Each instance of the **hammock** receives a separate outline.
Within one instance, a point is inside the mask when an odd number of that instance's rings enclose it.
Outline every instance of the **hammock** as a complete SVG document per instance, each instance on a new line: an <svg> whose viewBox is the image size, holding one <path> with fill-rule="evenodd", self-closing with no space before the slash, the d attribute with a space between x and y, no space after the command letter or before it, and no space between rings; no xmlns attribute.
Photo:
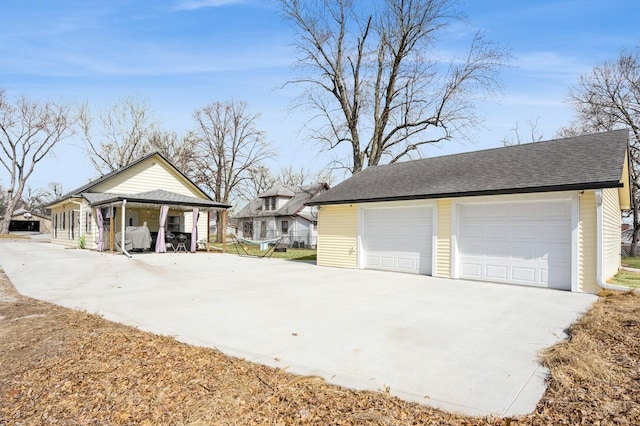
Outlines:
<svg viewBox="0 0 640 426"><path fill-rule="evenodd" d="M272 239L260 240L253 240L240 237L235 235L231 235L237 254L241 256L264 257L270 257L278 246L282 239L282 237ZM251 245L255 245L259 246L259 250L262 251L267 250L264 254L260 255L256 254L251 254L247 252L243 244ZM240 253L238 246L242 249L243 253Z"/></svg>

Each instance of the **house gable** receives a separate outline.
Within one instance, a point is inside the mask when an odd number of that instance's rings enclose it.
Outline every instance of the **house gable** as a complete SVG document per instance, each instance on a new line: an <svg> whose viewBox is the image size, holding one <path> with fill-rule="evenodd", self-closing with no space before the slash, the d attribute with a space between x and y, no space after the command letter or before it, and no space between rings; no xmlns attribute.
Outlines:
<svg viewBox="0 0 640 426"><path fill-rule="evenodd" d="M161 188L172 193L199 198L209 198L171 165L158 155L154 155L128 168L104 181L99 183L90 189L91 192L95 192L117 194L132 194L155 190Z"/></svg>

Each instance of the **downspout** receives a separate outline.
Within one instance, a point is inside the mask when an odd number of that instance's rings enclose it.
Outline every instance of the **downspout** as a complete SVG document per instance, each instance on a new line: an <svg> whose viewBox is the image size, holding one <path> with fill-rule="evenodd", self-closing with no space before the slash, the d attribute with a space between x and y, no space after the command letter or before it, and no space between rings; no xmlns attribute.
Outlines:
<svg viewBox="0 0 640 426"><path fill-rule="evenodd" d="M602 189L597 189L595 192L596 209L597 217L597 230L596 249L597 253L596 264L596 282L601 288L606 289L624 292L633 291L633 288L606 283L603 277L603 204Z"/></svg>
<svg viewBox="0 0 640 426"><path fill-rule="evenodd" d="M121 230L121 245L122 253L129 258L133 257L126 251L125 242L126 236L125 238L126 218L126 199L123 199L122 203L121 222L122 225Z"/></svg>

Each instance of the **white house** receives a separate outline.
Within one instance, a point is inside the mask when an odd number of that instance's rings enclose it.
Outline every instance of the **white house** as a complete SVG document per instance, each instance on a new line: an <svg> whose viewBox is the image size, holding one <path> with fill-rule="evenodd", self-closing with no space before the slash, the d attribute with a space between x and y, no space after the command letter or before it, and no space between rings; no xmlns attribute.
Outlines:
<svg viewBox="0 0 640 426"><path fill-rule="evenodd" d="M281 245L292 247L315 247L317 236L317 208L304 205L318 195L329 189L329 185L324 182L301 186L291 186L279 185L260 194L253 200L243 207L233 218L237 223L239 236L256 240L270 239L280 237L284 237Z"/></svg>

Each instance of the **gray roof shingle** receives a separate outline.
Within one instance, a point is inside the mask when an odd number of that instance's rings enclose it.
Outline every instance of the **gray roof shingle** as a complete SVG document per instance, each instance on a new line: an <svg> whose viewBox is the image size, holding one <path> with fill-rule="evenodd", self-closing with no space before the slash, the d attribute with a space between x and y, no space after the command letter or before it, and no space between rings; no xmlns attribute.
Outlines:
<svg viewBox="0 0 640 426"><path fill-rule="evenodd" d="M229 206L215 201L177 194L172 192L158 189L141 193L133 194L125 194L95 193L87 192L80 194L93 206L101 205L124 200L125 199L129 202L134 202L158 204L164 204L184 206L201 207L228 208Z"/></svg>
<svg viewBox="0 0 640 426"><path fill-rule="evenodd" d="M508 193L520 193L619 187L623 172L625 154L628 148L628 129L506 147L378 166L369 167L313 199L308 205L316 205L395 200L420 199Z"/></svg>

